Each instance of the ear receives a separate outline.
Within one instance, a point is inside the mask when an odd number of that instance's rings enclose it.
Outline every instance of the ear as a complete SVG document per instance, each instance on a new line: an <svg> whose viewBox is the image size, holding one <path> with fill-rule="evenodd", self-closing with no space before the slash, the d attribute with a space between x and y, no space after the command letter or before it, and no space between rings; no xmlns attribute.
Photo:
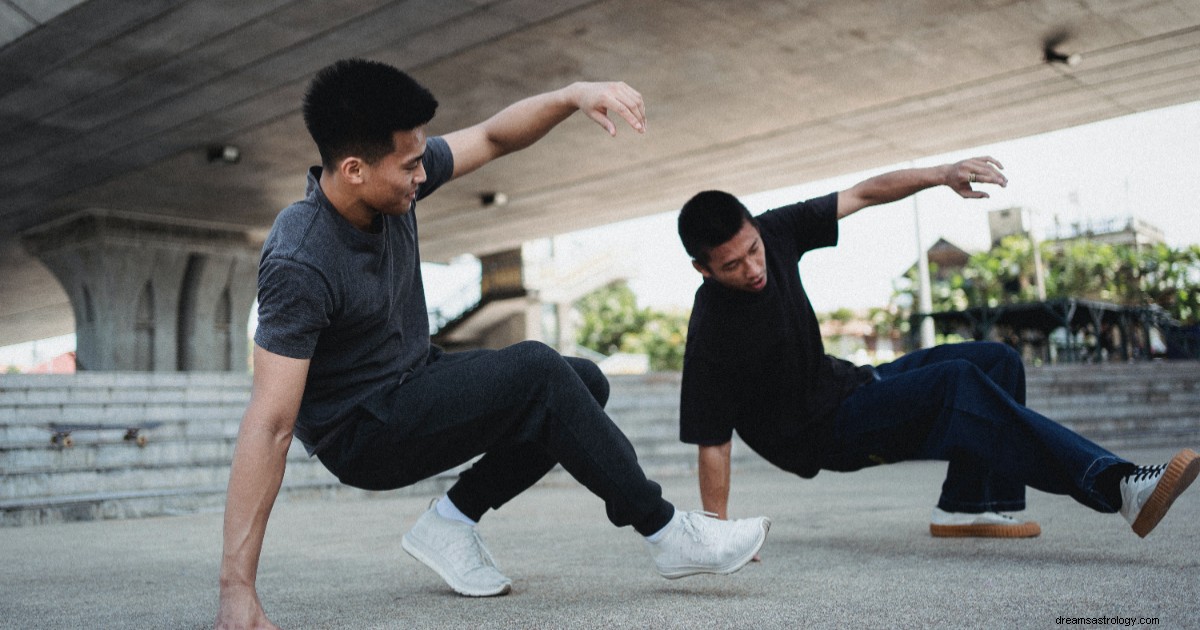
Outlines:
<svg viewBox="0 0 1200 630"><path fill-rule="evenodd" d="M357 185L362 184L365 180L367 165L361 158L355 157L347 157L338 162L337 171L340 178L347 183Z"/></svg>
<svg viewBox="0 0 1200 630"><path fill-rule="evenodd" d="M691 263L695 270L702 274L706 278L712 277L711 271L704 265L693 259Z"/></svg>

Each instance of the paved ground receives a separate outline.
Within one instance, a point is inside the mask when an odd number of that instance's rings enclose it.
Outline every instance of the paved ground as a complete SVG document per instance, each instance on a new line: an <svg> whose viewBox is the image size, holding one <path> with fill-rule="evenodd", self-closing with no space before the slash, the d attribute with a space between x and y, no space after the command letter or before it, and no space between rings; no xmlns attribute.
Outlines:
<svg viewBox="0 0 1200 630"><path fill-rule="evenodd" d="M272 519L259 577L259 591L273 620L289 628L531 628L1058 627L1057 617L1134 617L1157 618L1164 628L1200 627L1200 488L1192 489L1147 540L1136 538L1118 515L1098 515L1068 499L1031 492L1028 514L1042 523L1043 536L1030 540L932 540L926 521L945 469L942 463L910 463L842 475L824 473L811 483L769 469L735 472L733 507L737 513L770 515L774 523L761 561L729 577L701 576L670 582L657 576L635 533L608 526L601 503L574 484L540 485L480 525L499 564L514 581L514 593L498 599L466 599L452 594L433 573L402 553L397 539L425 507L427 499L395 497L293 502L279 505ZM221 514L209 513L131 521L106 521L0 530L0 628L200 628L210 625L215 612ZM686 509L697 506L694 480L681 477L663 480L668 497ZM1150 462L1166 459L1167 451L1139 451L1136 460Z"/></svg>

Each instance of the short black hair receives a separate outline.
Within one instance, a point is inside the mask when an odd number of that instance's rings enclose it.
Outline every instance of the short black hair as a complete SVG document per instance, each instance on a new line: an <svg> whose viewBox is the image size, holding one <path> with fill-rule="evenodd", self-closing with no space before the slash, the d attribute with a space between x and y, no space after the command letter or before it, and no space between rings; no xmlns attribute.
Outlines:
<svg viewBox="0 0 1200 630"><path fill-rule="evenodd" d="M396 131L408 131L430 122L436 110L437 101L429 91L404 72L385 63L360 59L344 59L336 62L320 70L310 83L303 100L303 115L306 126L316 145L326 168L333 168L339 160L351 156L360 157L368 163L374 163L394 150L393 135Z"/></svg>
<svg viewBox="0 0 1200 630"><path fill-rule="evenodd" d="M710 190L696 194L682 207L678 219L678 233L686 251L694 260L702 265L708 265L710 250L728 241L741 230L743 225L748 222L757 228L758 224L744 205L733 195L722 191Z"/></svg>

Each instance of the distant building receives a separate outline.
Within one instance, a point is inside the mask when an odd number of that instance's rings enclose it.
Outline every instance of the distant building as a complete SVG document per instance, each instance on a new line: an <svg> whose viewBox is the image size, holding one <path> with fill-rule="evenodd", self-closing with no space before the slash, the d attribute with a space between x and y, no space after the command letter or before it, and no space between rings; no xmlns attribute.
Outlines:
<svg viewBox="0 0 1200 630"><path fill-rule="evenodd" d="M965 268L972 254L943 238L939 238L927 251L927 259L936 269L933 274L933 280L947 280L956 272Z"/></svg>
<svg viewBox="0 0 1200 630"><path fill-rule="evenodd" d="M24 372L31 374L72 374L77 371L76 354L73 350L57 356L49 360L36 365Z"/></svg>
<svg viewBox="0 0 1200 630"><path fill-rule="evenodd" d="M1003 238L1013 235L1023 235L1029 233L1029 228L1026 222L1025 209L1018 207L989 211L988 219L991 247L998 245Z"/></svg>
<svg viewBox="0 0 1200 630"><path fill-rule="evenodd" d="M1053 229L1047 231L1043 240L1047 242L1066 242L1080 240L1117 245L1124 245L1139 248L1165 242L1163 230L1143 220L1129 216L1095 220L1078 221L1063 225L1056 224ZM996 246L1004 238L1011 235L1026 235L1030 233L1026 209L1018 207L989 211L988 222L992 246Z"/></svg>
<svg viewBox="0 0 1200 630"><path fill-rule="evenodd" d="M902 344L902 339L899 331L892 331L882 336L864 313L856 313L850 320L827 319L818 325L825 347L825 353L860 364L876 364L894 360Z"/></svg>
<svg viewBox="0 0 1200 630"><path fill-rule="evenodd" d="M1132 217L1121 217L1095 221L1077 222L1062 226L1058 226L1051 232L1047 234L1046 241L1065 242L1079 240L1085 240L1102 243L1131 246L1137 249L1148 246L1165 243L1164 233L1161 229L1143 220Z"/></svg>

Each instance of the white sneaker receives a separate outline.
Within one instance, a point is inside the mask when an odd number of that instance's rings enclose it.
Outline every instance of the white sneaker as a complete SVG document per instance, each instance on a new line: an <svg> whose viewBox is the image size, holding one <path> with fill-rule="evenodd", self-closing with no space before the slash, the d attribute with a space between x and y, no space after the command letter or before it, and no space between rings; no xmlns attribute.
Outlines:
<svg viewBox="0 0 1200 630"><path fill-rule="evenodd" d="M647 540L646 544L660 574L665 578L674 579L701 573L729 574L737 571L752 559L764 543L770 524L769 518L761 517L733 520L718 520L712 513L694 511L677 514L659 540L653 543Z"/></svg>
<svg viewBox="0 0 1200 630"><path fill-rule="evenodd" d="M935 537L979 537L1014 538L1037 537L1041 532L1039 523L1031 521L1022 521L1006 514L996 512L968 513L947 512L935 506L931 515L930 534Z"/></svg>
<svg viewBox="0 0 1200 630"><path fill-rule="evenodd" d="M1175 500L1196 478L1200 470L1200 455L1189 449L1184 449L1176 454L1168 463L1151 467L1139 466L1131 473L1120 480L1119 485L1122 501L1122 505L1119 511L1131 525L1137 535L1144 537L1157 526Z"/></svg>
<svg viewBox="0 0 1200 630"><path fill-rule="evenodd" d="M436 572L455 591L465 596L484 597L508 594L511 589L511 581L500 572L474 526L462 522L446 518L437 513L436 501L418 520L411 530L402 537L402 548L410 555Z"/></svg>

